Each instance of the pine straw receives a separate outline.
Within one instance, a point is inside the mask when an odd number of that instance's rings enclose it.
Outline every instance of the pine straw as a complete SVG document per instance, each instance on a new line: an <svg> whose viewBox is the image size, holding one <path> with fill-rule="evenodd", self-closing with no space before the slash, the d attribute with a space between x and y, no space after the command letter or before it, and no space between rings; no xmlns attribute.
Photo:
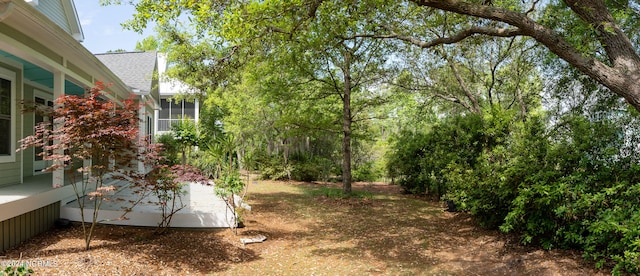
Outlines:
<svg viewBox="0 0 640 276"><path fill-rule="evenodd" d="M49 231L6 253L0 261L22 258L32 263L37 275L172 275L176 274L275 275L429 275L433 274L456 275L607 275L608 271L592 270L593 264L583 262L578 252L558 250L547 251L519 246L513 237L477 227L468 215L461 213L446 213L442 205L399 194L398 187L378 184L356 185L355 189L372 191L375 195L373 199L340 199L312 196L307 191L320 185L315 184L272 182L260 181L251 185L249 202L254 210L244 214L246 228L239 229L237 237L232 231L225 229L208 230L174 229L163 235L155 235L153 228L113 226L98 226L91 250L84 251L81 229L77 224L69 229ZM269 238L263 243L242 245L239 239L253 237L261 233Z"/></svg>

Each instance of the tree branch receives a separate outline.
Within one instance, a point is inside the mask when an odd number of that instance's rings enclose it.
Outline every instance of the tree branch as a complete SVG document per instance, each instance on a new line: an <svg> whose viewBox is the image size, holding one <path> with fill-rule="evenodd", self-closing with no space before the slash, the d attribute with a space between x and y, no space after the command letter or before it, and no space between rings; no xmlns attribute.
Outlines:
<svg viewBox="0 0 640 276"><path fill-rule="evenodd" d="M407 42L422 48L429 48L440 45L447 44L453 44L475 35L483 35L499 37L512 37L522 35L524 34L521 30L514 28L493 28L477 26L473 26L459 32L449 37L440 37L429 41L425 41L415 37L411 36L398 34L392 30L387 26L381 26L389 32L389 34L360 34L349 37L343 37L344 40L354 39L359 37L363 37L385 39L396 39Z"/></svg>
<svg viewBox="0 0 640 276"><path fill-rule="evenodd" d="M472 107L467 103L452 95L446 95L438 93L434 93L433 95L438 98L454 103L462 105L463 107L471 112L475 113Z"/></svg>
<svg viewBox="0 0 640 276"><path fill-rule="evenodd" d="M587 23L593 26L598 30L597 35L599 40L607 55L609 60L614 67L621 66L630 69L634 67L634 65L627 64L629 56L635 59L631 62L639 63L640 59L636 53L633 44L614 20L613 16L609 13L603 1L599 0L564 0L568 7Z"/></svg>
<svg viewBox="0 0 640 276"><path fill-rule="evenodd" d="M452 71L462 90L467 98L472 104L472 106L464 106L469 110L474 113L481 114L481 109L477 97L472 93L464 80L460 74L453 60L446 54L442 53L442 55L446 60L450 67Z"/></svg>
<svg viewBox="0 0 640 276"><path fill-rule="evenodd" d="M598 82L606 86L619 95L623 97L640 111L640 95L636 95L635 89L630 89L629 85L636 85L626 82L629 80L624 76L629 75L629 68L612 68L597 59L585 56L556 32L526 16L526 14L517 12L504 8L481 5L459 0L410 0L420 6L430 7L459 14L497 21L516 27L522 34L533 38L559 57ZM601 8L601 0L589 0L585 1L571 0L565 0L568 6L574 6L576 12L584 7L583 2L587 2L592 8ZM623 36L615 28L612 21L606 21L607 26L613 27L618 36ZM603 22L590 22L589 16L582 18L595 26L600 25ZM637 59L637 54L626 51L626 54ZM598 11L610 15L606 9ZM632 67L640 68L640 64L631 66ZM615 48L604 48L609 51ZM584 11L586 14L591 8Z"/></svg>
<svg viewBox="0 0 640 276"><path fill-rule="evenodd" d="M385 116L371 116L369 117L365 117L356 119L352 119L352 122L354 123L363 122L361 121L377 120L375 119L380 120L386 119L389 117Z"/></svg>

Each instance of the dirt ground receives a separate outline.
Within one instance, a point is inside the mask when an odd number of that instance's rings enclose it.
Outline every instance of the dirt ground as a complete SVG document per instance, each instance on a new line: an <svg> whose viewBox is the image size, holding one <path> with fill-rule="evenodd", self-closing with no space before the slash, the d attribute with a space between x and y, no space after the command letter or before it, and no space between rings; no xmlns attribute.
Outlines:
<svg viewBox="0 0 640 276"><path fill-rule="evenodd" d="M362 183L355 184L353 189L373 192L373 198L355 199L338 199L315 195L309 191L325 185L320 184L255 181L250 185L248 201L253 211L243 213L245 227L238 230L238 235L227 229L200 230L188 229L175 229L163 235L156 235L153 228L113 226L98 226L91 250L84 252L81 228L76 225L69 229L55 230L39 236L0 256L0 262L21 259L28 262L38 275L200 275L213 274L236 275L608 275L610 271L593 269L593 264L584 262L579 252L560 250L545 251L541 249L519 246L515 237L479 228L467 214L445 212L444 205L402 194L397 186ZM267 237L266 242L242 245L239 239L254 237L261 234Z"/></svg>

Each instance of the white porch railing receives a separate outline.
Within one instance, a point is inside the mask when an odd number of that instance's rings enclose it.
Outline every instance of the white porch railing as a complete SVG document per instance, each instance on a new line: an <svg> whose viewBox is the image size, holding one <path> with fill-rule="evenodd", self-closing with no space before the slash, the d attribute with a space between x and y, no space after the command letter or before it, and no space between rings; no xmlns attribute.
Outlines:
<svg viewBox="0 0 640 276"><path fill-rule="evenodd" d="M183 119L158 119L158 123L157 128L158 132L164 132L169 131L171 130L171 126L180 122ZM192 120L193 122L193 119L189 119L187 120Z"/></svg>

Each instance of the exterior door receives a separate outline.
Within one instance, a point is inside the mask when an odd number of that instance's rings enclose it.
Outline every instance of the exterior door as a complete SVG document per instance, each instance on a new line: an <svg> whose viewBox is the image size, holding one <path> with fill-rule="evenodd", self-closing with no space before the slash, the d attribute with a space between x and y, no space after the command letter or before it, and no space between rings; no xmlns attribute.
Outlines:
<svg viewBox="0 0 640 276"><path fill-rule="evenodd" d="M42 147L36 147L34 150L34 161L33 166L34 170L34 174L42 173L43 170L51 164L50 161L44 160L43 149ZM52 95L44 93L45 92L35 91L34 102L41 107L53 107ZM36 112L34 115L34 132L35 130L35 126L43 122L47 121L52 125L52 118L45 116ZM50 144L54 141L49 141Z"/></svg>

